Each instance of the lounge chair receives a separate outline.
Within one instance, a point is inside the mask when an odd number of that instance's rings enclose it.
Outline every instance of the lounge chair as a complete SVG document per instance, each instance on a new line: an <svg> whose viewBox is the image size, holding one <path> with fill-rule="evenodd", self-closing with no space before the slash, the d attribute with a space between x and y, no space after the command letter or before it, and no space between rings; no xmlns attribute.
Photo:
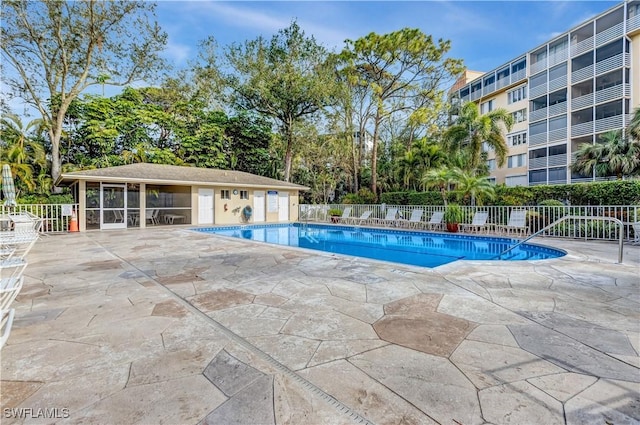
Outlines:
<svg viewBox="0 0 640 425"><path fill-rule="evenodd" d="M0 310L4 311L8 309L11 304L15 299L19 293L22 288L24 281L24 276L18 276L14 277L6 277L0 278Z"/></svg>
<svg viewBox="0 0 640 425"><path fill-rule="evenodd" d="M385 218L381 219L375 219L375 223L377 224L384 225L393 225L395 224L397 219L396 218L398 212L398 208L388 208L387 211Z"/></svg>
<svg viewBox="0 0 640 425"><path fill-rule="evenodd" d="M424 211L421 209L413 209L409 220L402 219L398 220L398 224L404 227L414 228L423 227L424 223L422 221L422 216Z"/></svg>
<svg viewBox="0 0 640 425"><path fill-rule="evenodd" d="M497 226L498 231L501 233L503 232L509 235L512 231L517 234L522 234L522 237L528 233L528 227L526 221L527 214L527 210L519 209L521 210L512 210L507 224Z"/></svg>
<svg viewBox="0 0 640 425"><path fill-rule="evenodd" d="M157 225L159 224L159 209L146 209L145 214L145 218L147 222L150 222L150 224Z"/></svg>
<svg viewBox="0 0 640 425"><path fill-rule="evenodd" d="M337 221L346 223L350 219L350 215L352 210L352 207L347 207L343 210L342 215L342 216L337 219L339 220Z"/></svg>
<svg viewBox="0 0 640 425"><path fill-rule="evenodd" d="M0 310L0 350L4 345L9 337L13 321L15 310L11 309L12 310Z"/></svg>
<svg viewBox="0 0 640 425"><path fill-rule="evenodd" d="M474 215L473 220L472 218L472 223L468 224L461 224L461 231L466 232L478 232L478 233L482 230L488 230L487 221L489 214L487 211L477 211Z"/></svg>
<svg viewBox="0 0 640 425"><path fill-rule="evenodd" d="M432 215L429 221L426 225L429 230L443 229L443 223L442 223L444 215L444 211L437 211L432 214Z"/></svg>
<svg viewBox="0 0 640 425"><path fill-rule="evenodd" d="M359 217L354 217L350 219L350 223L354 224L355 225L361 225L366 224L366 223L369 219L370 215L372 214L372 210L367 210Z"/></svg>
<svg viewBox="0 0 640 425"><path fill-rule="evenodd" d="M632 224L632 227L634 232L634 236L633 245L640 245L640 222L636 222Z"/></svg>

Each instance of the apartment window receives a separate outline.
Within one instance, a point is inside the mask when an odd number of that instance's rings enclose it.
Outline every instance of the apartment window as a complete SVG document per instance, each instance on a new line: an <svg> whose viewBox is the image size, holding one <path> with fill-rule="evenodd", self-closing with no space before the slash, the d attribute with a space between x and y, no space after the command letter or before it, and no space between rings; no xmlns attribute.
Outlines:
<svg viewBox="0 0 640 425"><path fill-rule="evenodd" d="M512 134L507 136L508 145L511 146L515 146L522 145L527 143L527 135L526 130L525 132L515 133L517 134Z"/></svg>
<svg viewBox="0 0 640 425"><path fill-rule="evenodd" d="M508 176L505 179L505 184L507 187L522 186L527 186L527 175L525 174L526 175Z"/></svg>
<svg viewBox="0 0 640 425"><path fill-rule="evenodd" d="M527 86L525 85L514 90L510 91L507 93L508 99L508 104L510 104L523 100L527 98Z"/></svg>
<svg viewBox="0 0 640 425"><path fill-rule="evenodd" d="M487 166L489 171L492 171L496 169L496 160L494 159L489 159L491 160L487 160Z"/></svg>
<svg viewBox="0 0 640 425"><path fill-rule="evenodd" d="M541 170L533 170L529 171L529 182L533 184L534 183L545 183L546 181L546 176L547 172L546 168Z"/></svg>
<svg viewBox="0 0 640 425"><path fill-rule="evenodd" d="M558 155L563 155L567 153L567 145L563 144L562 145L550 146L549 149L549 156Z"/></svg>
<svg viewBox="0 0 640 425"><path fill-rule="evenodd" d="M485 114L492 111L494 108L494 100L490 100L486 102L483 102L481 105L481 114Z"/></svg>
<svg viewBox="0 0 640 425"><path fill-rule="evenodd" d="M548 170L549 174L549 181L551 182L566 181L567 169L563 167L559 168L551 168Z"/></svg>
<svg viewBox="0 0 640 425"><path fill-rule="evenodd" d="M231 199L230 192L230 190L221 190L221 199Z"/></svg>
<svg viewBox="0 0 640 425"><path fill-rule="evenodd" d="M514 168L521 167L526 165L526 154L520 154L516 155L513 155L508 157L508 168Z"/></svg>
<svg viewBox="0 0 640 425"><path fill-rule="evenodd" d="M512 113L512 115L514 123L518 123L526 121L527 118L526 113L526 108L525 108Z"/></svg>
<svg viewBox="0 0 640 425"><path fill-rule="evenodd" d="M249 199L249 195L247 190L240 190L240 199Z"/></svg>
<svg viewBox="0 0 640 425"><path fill-rule="evenodd" d="M482 152L489 152L491 148L487 142L483 142L481 148Z"/></svg>

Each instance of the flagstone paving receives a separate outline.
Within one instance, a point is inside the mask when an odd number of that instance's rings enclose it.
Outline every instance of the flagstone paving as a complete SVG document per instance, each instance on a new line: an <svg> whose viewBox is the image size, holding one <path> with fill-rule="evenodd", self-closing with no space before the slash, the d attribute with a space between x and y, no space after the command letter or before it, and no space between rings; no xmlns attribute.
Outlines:
<svg viewBox="0 0 640 425"><path fill-rule="evenodd" d="M616 265L616 244L537 240L569 251L567 256L553 260L522 262L457 262L432 270L230 239L173 227L44 236L30 253L24 288L14 304L16 317L12 333L1 353L0 403L3 423L140 424L428 424L640 424L640 246L625 246L625 263Z"/></svg>

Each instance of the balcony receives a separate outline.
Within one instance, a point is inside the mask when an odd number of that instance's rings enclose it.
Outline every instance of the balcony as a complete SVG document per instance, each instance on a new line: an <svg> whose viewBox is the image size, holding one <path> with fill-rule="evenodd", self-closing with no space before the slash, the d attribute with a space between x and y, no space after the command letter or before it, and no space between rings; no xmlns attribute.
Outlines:
<svg viewBox="0 0 640 425"><path fill-rule="evenodd" d="M595 132L598 133L611 130L615 130L620 129L624 127L624 115L618 115L609 117L601 119L595 121Z"/></svg>
<svg viewBox="0 0 640 425"><path fill-rule="evenodd" d="M559 89L567 86L567 79L566 75L561 77L560 77L550 81L549 84L549 92L552 92Z"/></svg>
<svg viewBox="0 0 640 425"><path fill-rule="evenodd" d="M492 83L488 85L483 87L483 95L485 95L485 96L495 91L496 90L496 86L495 83Z"/></svg>
<svg viewBox="0 0 640 425"><path fill-rule="evenodd" d="M538 134L529 136L529 146L545 144L547 141L547 133L542 133Z"/></svg>
<svg viewBox="0 0 640 425"><path fill-rule="evenodd" d="M551 142L556 141L563 140L567 138L567 127L559 129L550 131L549 132L548 137L548 141Z"/></svg>
<svg viewBox="0 0 640 425"><path fill-rule="evenodd" d="M546 69L547 67L547 60L545 59L538 62L531 64L530 69L530 75L533 75L537 73Z"/></svg>
<svg viewBox="0 0 640 425"><path fill-rule="evenodd" d="M606 102L611 100L618 99L624 96L629 96L630 92L630 84L619 84L619 85L607 88L603 90L596 91L595 96L595 103L597 104Z"/></svg>
<svg viewBox="0 0 640 425"><path fill-rule="evenodd" d="M590 93L585 95L572 99L571 103L571 107L572 111L579 110L593 105L594 103L594 93Z"/></svg>
<svg viewBox="0 0 640 425"><path fill-rule="evenodd" d="M532 110L529 114L529 120L530 122L534 122L543 119L547 117L547 108L543 108L533 111Z"/></svg>
<svg viewBox="0 0 640 425"><path fill-rule="evenodd" d="M547 157L541 157L543 158L539 158L529 159L529 169L544 168L547 166Z"/></svg>
<svg viewBox="0 0 640 425"><path fill-rule="evenodd" d="M550 155L548 158L548 166L551 167L562 166L567 165L567 155L566 153L564 154L554 155Z"/></svg>
<svg viewBox="0 0 640 425"><path fill-rule="evenodd" d="M629 54L625 53L621 53L617 55L602 61L596 63L596 76L624 66L630 66Z"/></svg>
<svg viewBox="0 0 640 425"><path fill-rule="evenodd" d="M573 72L572 71L571 80L572 84L585 80L589 78L592 78L594 73L594 66L593 64L588 66Z"/></svg>
<svg viewBox="0 0 640 425"><path fill-rule="evenodd" d="M593 133L593 125L594 125L593 121L589 121L591 122L587 122L575 125L571 127L571 133L572 137L576 137L584 135Z"/></svg>
<svg viewBox="0 0 640 425"><path fill-rule="evenodd" d="M627 20L627 31L630 32L632 31L640 28L640 14L637 15Z"/></svg>
<svg viewBox="0 0 640 425"><path fill-rule="evenodd" d="M496 89L499 89L507 86L510 84L510 80L508 76L507 77L503 77L502 79L497 80L496 85Z"/></svg>
<svg viewBox="0 0 640 425"><path fill-rule="evenodd" d="M480 98L482 93L481 89L476 91L471 93L470 96L470 100L476 100Z"/></svg>
<svg viewBox="0 0 640 425"><path fill-rule="evenodd" d="M468 95L461 97L461 101L464 103L465 103L469 102L470 98L470 96Z"/></svg>
<svg viewBox="0 0 640 425"><path fill-rule="evenodd" d="M512 84L517 82L526 78L526 69L524 69L517 72L511 74L511 82Z"/></svg>
<svg viewBox="0 0 640 425"><path fill-rule="evenodd" d="M571 53L571 58L581 54L593 49L594 47L594 37L590 37L576 44L571 45L570 49Z"/></svg>
<svg viewBox="0 0 640 425"><path fill-rule="evenodd" d="M596 34L596 48L611 41L615 39L619 38L623 36L623 26L624 22L621 22L606 30Z"/></svg>
<svg viewBox="0 0 640 425"><path fill-rule="evenodd" d="M548 88L547 83L545 83L538 86L529 88L529 98L533 99L538 97L548 92Z"/></svg>
<svg viewBox="0 0 640 425"><path fill-rule="evenodd" d="M549 113L549 117L550 117L566 113L567 111L567 103L568 102L564 101L548 107Z"/></svg>
<svg viewBox="0 0 640 425"><path fill-rule="evenodd" d="M549 67L550 67L563 62L567 60L568 58L568 49L564 49L555 53L554 54L549 56L548 63L549 61Z"/></svg>

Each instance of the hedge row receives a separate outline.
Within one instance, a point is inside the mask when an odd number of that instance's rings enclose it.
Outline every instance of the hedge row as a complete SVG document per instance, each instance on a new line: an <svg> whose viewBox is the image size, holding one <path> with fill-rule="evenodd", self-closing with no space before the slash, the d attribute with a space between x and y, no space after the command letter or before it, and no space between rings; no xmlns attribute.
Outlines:
<svg viewBox="0 0 640 425"><path fill-rule="evenodd" d="M516 206L537 205L546 200L554 200L562 202L568 202L573 205L640 205L640 180L625 181L617 181L584 183L565 185L545 185L526 187L516 187L496 186L495 199L484 204L497 205L512 205ZM381 195L380 202L397 205L443 205L443 200L440 192L389 192ZM459 193L452 191L448 193L448 202L464 202Z"/></svg>

